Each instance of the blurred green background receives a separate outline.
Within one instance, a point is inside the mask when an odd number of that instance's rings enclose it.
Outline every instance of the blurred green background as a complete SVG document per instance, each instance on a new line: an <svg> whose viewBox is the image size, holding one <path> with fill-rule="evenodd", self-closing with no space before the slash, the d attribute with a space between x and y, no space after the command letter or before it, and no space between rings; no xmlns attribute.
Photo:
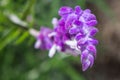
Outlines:
<svg viewBox="0 0 120 80"><path fill-rule="evenodd" d="M49 58L48 56L48 52L34 49L35 38L29 34L26 28L23 28L24 26L20 24L15 24L10 18L11 14L12 15L16 16L24 22L27 23L26 27L31 28L33 28L39 30L40 26L44 26L42 25L53 28L52 27L51 21L53 17L55 17L59 18L58 13L59 8L62 6L69 6L73 7L77 5L79 5L83 8L81 9L90 8L95 15L99 11L95 10L98 9L102 12L107 16L111 18L114 16L111 9L110 8L106 3L106 1L102 0L0 0L0 80L91 80L95 78L90 79L86 78L86 76L85 72L82 72L81 67L79 56L77 57L69 56L57 53L53 58ZM104 46L99 45L98 48L98 53L105 51L103 47ZM101 40L98 33L96 37ZM94 67L91 69L94 70ZM96 80L100 80L98 79L97 79Z"/></svg>

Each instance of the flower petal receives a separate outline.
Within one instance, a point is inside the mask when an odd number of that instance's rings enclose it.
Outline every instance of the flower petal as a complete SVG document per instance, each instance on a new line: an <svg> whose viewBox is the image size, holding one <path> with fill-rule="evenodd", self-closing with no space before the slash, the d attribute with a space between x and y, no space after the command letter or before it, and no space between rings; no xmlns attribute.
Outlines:
<svg viewBox="0 0 120 80"><path fill-rule="evenodd" d="M63 6L65 7L61 7L58 13L59 13L60 16L64 16L63 15L71 13L73 11L71 7Z"/></svg>
<svg viewBox="0 0 120 80"><path fill-rule="evenodd" d="M41 41L39 40L37 40L35 44L35 48L38 49L39 49L41 45Z"/></svg>
<svg viewBox="0 0 120 80"><path fill-rule="evenodd" d="M51 49L50 48L48 56L51 58L53 57L56 51L56 45L53 45Z"/></svg>
<svg viewBox="0 0 120 80"><path fill-rule="evenodd" d="M92 20L88 21L85 23L89 26L94 26L98 23L97 22L96 20Z"/></svg>

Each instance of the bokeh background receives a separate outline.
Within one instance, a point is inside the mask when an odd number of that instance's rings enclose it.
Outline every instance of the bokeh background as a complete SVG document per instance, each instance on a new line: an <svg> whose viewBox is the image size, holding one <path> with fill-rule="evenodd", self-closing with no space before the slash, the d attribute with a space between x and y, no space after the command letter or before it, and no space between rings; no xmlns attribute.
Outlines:
<svg viewBox="0 0 120 80"><path fill-rule="evenodd" d="M0 80L120 80L120 0L0 0ZM77 57L70 56L57 53L53 58L49 58L48 55L48 51L46 51L38 50L34 49L35 38L29 34L28 29L29 28L33 28L39 30L42 25L53 28L52 27L51 21L53 17L55 17L59 18L58 13L59 8L62 6L69 6L73 7L77 5L80 5L82 9L86 9L87 8L91 9L93 13L97 16L98 24L96 27L99 29L99 33L95 36L99 40L99 44L97 47L97 58L96 58L94 66L90 69L84 72L81 69L81 65L79 56ZM11 18L11 16L17 16L23 23L19 24L16 24Z"/></svg>

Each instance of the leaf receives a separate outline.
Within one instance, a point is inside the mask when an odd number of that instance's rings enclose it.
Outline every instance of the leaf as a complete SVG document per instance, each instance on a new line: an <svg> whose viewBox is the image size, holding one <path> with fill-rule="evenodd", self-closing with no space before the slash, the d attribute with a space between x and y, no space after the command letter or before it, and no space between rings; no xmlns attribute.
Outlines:
<svg viewBox="0 0 120 80"><path fill-rule="evenodd" d="M14 40L16 39L16 37L20 35L21 32L18 28L16 31L16 28L13 32L13 30L8 34L10 35L7 35L5 39L0 40L0 44L1 42L0 46L0 50L1 50L5 47L8 45L6 44L8 44Z"/></svg>
<svg viewBox="0 0 120 80"><path fill-rule="evenodd" d="M27 31L25 32L19 37L15 43L17 45L22 43L29 35L29 33Z"/></svg>

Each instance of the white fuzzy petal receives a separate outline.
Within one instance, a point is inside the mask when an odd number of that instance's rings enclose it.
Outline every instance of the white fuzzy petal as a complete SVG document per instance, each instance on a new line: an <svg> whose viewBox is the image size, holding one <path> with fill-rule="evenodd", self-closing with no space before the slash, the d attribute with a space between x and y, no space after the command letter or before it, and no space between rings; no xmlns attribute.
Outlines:
<svg viewBox="0 0 120 80"><path fill-rule="evenodd" d="M77 41L75 40L68 40L64 43L66 43L66 45L70 46L71 49L74 49L72 50L67 50L67 52L71 52L73 55L77 55L81 54L81 50L79 49L78 49L77 45Z"/></svg>
<svg viewBox="0 0 120 80"><path fill-rule="evenodd" d="M41 41L39 40L37 40L35 44L35 48L37 49L40 48L41 45Z"/></svg>
<svg viewBox="0 0 120 80"><path fill-rule="evenodd" d="M48 34L48 37L51 37L56 35L56 32L51 32L53 33Z"/></svg>
<svg viewBox="0 0 120 80"><path fill-rule="evenodd" d="M29 29L29 33L33 36L36 37L41 34L39 33L41 32L36 31L38 30L33 29Z"/></svg>
<svg viewBox="0 0 120 80"><path fill-rule="evenodd" d="M77 46L77 41L75 40L67 40L65 43L70 46L70 47L75 49Z"/></svg>
<svg viewBox="0 0 120 80"><path fill-rule="evenodd" d="M28 25L27 23L21 20L20 21L20 17L19 19L16 15L13 14L11 14L8 16L10 20L17 24L21 25L25 27Z"/></svg>
<svg viewBox="0 0 120 80"><path fill-rule="evenodd" d="M53 57L56 51L56 45L53 45L49 52L48 56L51 58Z"/></svg>
<svg viewBox="0 0 120 80"><path fill-rule="evenodd" d="M57 18L53 18L52 21L53 26L56 27L58 23L58 19Z"/></svg>

